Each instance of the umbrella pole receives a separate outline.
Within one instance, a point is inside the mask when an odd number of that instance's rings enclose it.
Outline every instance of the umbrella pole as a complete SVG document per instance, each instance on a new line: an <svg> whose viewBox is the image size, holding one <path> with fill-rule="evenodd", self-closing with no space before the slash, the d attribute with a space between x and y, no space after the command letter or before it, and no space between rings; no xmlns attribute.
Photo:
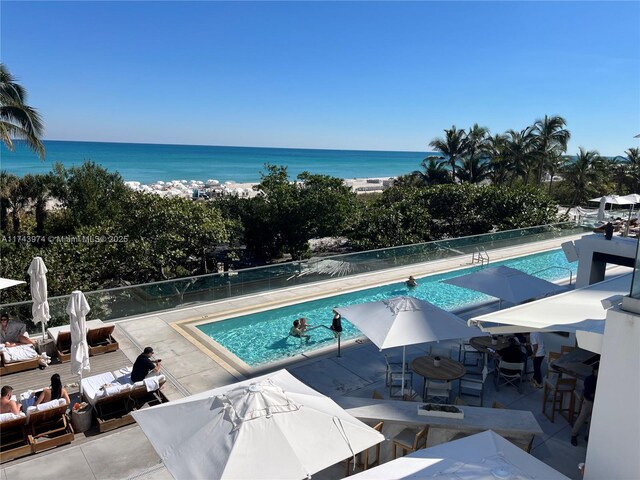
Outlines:
<svg viewBox="0 0 640 480"><path fill-rule="evenodd" d="M83 374L82 376L82 371L81 369L80 375L79 390L80 400L79 404L82 400L82 392L83 394L82 385L82 380Z"/></svg>
<svg viewBox="0 0 640 480"><path fill-rule="evenodd" d="M402 374L401 379L402 383L401 390L401 395L404 399L405 376L405 362L406 348L407 347L403 346L402 367Z"/></svg>

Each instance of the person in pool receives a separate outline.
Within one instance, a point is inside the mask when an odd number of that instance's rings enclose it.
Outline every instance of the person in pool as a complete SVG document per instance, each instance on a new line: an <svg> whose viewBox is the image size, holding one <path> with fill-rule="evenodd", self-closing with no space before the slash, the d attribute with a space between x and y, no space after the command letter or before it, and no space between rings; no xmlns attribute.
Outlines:
<svg viewBox="0 0 640 480"><path fill-rule="evenodd" d="M406 286L410 288L414 288L418 286L418 284L414 277L413 276L409 276L409 279L405 282Z"/></svg>
<svg viewBox="0 0 640 480"><path fill-rule="evenodd" d="M292 336L306 339L306 343L308 343L310 339L310 336L305 333L306 332L306 328L303 329L300 324L300 321L301 320L297 319L293 321L293 325L290 330L289 334Z"/></svg>

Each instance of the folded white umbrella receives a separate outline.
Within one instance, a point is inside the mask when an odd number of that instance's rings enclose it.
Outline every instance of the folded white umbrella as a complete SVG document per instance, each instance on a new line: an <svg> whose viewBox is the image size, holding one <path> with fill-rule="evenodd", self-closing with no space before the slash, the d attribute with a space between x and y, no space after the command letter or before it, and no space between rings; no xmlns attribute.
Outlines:
<svg viewBox="0 0 640 480"><path fill-rule="evenodd" d="M524 479L533 480L569 480L567 477L490 430L460 439L421 450L354 475L354 479L370 479L391 480L395 479L468 480Z"/></svg>
<svg viewBox="0 0 640 480"><path fill-rule="evenodd" d="M82 394L82 378L83 372L90 372L89 353L87 338L86 315L90 312L90 308L84 294L77 290L72 292L67 306L66 311L70 318L71 342L71 373L74 375L80 375L80 394Z"/></svg>
<svg viewBox="0 0 640 480"><path fill-rule="evenodd" d="M134 411L133 416L175 479L291 479L300 480L385 440L380 433L351 416L332 400L302 383L285 370L280 371L153 407Z"/></svg>
<svg viewBox="0 0 640 480"><path fill-rule="evenodd" d="M354 325L377 346L382 350L395 347L403 347L402 393L404 393L404 369L406 352L404 348L408 345L455 339L467 338L484 335L477 327L470 327L459 317L424 300L408 296L401 296L385 300L347 306L333 309Z"/></svg>
<svg viewBox="0 0 640 480"><path fill-rule="evenodd" d="M34 324L41 323L42 329L42 338L45 339L45 326L48 322L50 318L50 314L48 301L47 282L46 273L48 271L41 257L34 257L29 267L27 272L30 276L30 289L33 302L32 307L32 317Z"/></svg>

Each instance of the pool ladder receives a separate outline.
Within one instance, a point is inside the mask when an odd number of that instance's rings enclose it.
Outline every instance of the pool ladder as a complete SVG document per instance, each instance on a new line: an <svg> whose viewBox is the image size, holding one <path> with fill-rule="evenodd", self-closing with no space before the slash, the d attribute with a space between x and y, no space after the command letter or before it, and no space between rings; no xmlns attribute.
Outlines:
<svg viewBox="0 0 640 480"><path fill-rule="evenodd" d="M471 264L478 263L482 265L489 264L489 256L484 247L475 247L475 251L473 252L472 257Z"/></svg>

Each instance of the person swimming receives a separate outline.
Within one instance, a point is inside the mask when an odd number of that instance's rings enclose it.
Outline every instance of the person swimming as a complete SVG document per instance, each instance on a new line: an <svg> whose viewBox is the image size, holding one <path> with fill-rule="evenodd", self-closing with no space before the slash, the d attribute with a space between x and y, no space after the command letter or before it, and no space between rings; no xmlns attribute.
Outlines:
<svg viewBox="0 0 640 480"><path fill-rule="evenodd" d="M299 319L297 319L293 321L293 325L290 330L289 335L296 337L302 338L306 338L306 343L308 343L310 339L310 335L306 335L306 326L303 329L302 327Z"/></svg>
<svg viewBox="0 0 640 480"><path fill-rule="evenodd" d="M412 288L419 286L417 282L413 276L409 276L408 280L405 283L407 287Z"/></svg>

